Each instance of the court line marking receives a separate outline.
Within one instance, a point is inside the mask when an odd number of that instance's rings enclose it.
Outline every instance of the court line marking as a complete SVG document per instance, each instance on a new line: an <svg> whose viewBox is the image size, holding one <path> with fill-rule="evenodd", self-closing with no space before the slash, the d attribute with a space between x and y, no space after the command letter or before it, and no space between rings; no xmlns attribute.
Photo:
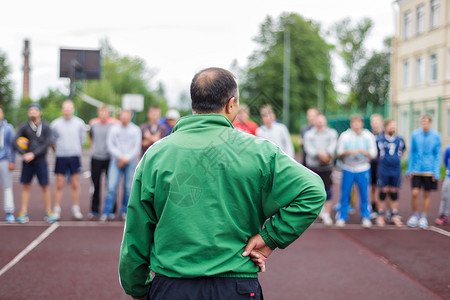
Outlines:
<svg viewBox="0 0 450 300"><path fill-rule="evenodd" d="M449 237L450 237L450 232L444 230L440 228L434 226L430 226L429 229L431 231L433 231L446 236Z"/></svg>
<svg viewBox="0 0 450 300"><path fill-rule="evenodd" d="M44 240L60 226L58 222L54 223L43 232L24 249L14 258L6 265L0 270L0 276L1 276L10 269L29 253Z"/></svg>
<svg viewBox="0 0 450 300"><path fill-rule="evenodd" d="M114 221L102 223L94 221L58 221L59 227L100 227L98 228L105 227L117 227L124 228L124 222L120 221ZM12 227L10 226L19 227L24 227L22 228L31 227L39 227L43 226L45 227L49 226L49 223L42 221L31 221L25 224L15 223L0 222L0 227Z"/></svg>

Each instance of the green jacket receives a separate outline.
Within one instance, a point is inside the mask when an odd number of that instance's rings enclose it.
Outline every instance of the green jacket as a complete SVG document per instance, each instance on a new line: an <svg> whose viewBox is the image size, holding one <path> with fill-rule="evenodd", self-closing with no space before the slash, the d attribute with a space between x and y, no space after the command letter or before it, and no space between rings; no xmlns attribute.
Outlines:
<svg viewBox="0 0 450 300"><path fill-rule="evenodd" d="M217 114L200 114L181 118L174 127L172 134L150 147L136 169L129 201L120 257L119 269L120 281L126 293L134 297L141 297L148 292L151 280L150 269L157 274L175 278L209 276L257 277L258 267L247 257L241 256L249 238L259 233L271 248L284 248L297 239L318 216L326 196L322 180L315 174L293 160L269 141L235 130L227 118Z"/></svg>

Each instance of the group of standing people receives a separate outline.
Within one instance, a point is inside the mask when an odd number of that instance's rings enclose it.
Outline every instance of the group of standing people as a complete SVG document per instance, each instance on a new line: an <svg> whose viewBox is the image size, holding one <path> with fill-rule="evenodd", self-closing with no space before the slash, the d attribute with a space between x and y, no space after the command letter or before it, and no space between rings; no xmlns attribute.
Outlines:
<svg viewBox="0 0 450 300"><path fill-rule="evenodd" d="M388 223L401 227L403 223L398 211L398 200L402 177L401 161L406 149L404 139L398 135L396 121L392 119L383 120L381 115L373 114L370 119L370 130L364 128L364 118L357 114L351 116L349 129L338 135L337 131L327 126L327 118L314 107L307 110L308 123L300 129L301 140L299 145L303 147L303 163L322 178L327 194L327 200L319 217L327 227L333 225L332 214L332 173L336 164L342 169L341 194L338 203L335 207L337 211L335 224L339 227L345 226L353 206L350 200L355 197L357 185L360 201L361 225L366 228L372 227L372 222L381 227ZM412 132L406 174L411 181L412 191L411 205L413 213L405 223L411 227L428 228L427 214L430 200L430 192L437 189L437 183L440 177L441 155L441 141L440 134L431 128L432 118L425 114L421 119L421 128ZM294 152L287 128L277 120L269 105L265 105L260 110L263 125L259 126L249 120L249 109L245 105L238 114L237 119L233 124L237 129L263 137L278 145L285 153L293 157ZM444 163L447 169L447 173L443 186L443 195L438 218L434 221L440 225L448 223L450 188L450 145L444 154ZM423 202L419 210L419 194L423 189Z"/></svg>
<svg viewBox="0 0 450 300"><path fill-rule="evenodd" d="M15 133L13 126L4 119L3 109L0 107L0 174L4 195L4 209L7 222L29 223L28 208L32 178L36 176L41 187L45 210L44 220L51 223L61 219L61 202L66 181L70 183L72 198L71 216L77 221L84 218L80 208L80 181L82 149L86 141L86 125L83 120L74 115L75 109L73 101L67 100L62 103L62 116L49 123L41 119L42 114L41 107L35 103L28 105L28 121L20 125ZM177 110L169 110L165 119L161 119L161 110L153 105L148 112L149 122L139 127L132 122L133 111L121 110L118 120L111 117L109 107L105 105L98 108L97 117L89 121L89 136L92 148L91 165L92 192L91 209L88 215L89 220L107 221L116 218L116 197L120 178L124 177L123 195L119 214L122 219L126 218L127 205L135 168L141 156L149 146L170 133L171 127L179 117ZM15 151L22 155L22 170L20 180L22 185L21 206L17 219L14 216L15 207L12 186L12 171L15 167ZM46 157L49 148L53 149L56 157L54 169L56 180L52 207L48 165ZM102 211L101 209L101 177L103 173L107 176L106 195Z"/></svg>

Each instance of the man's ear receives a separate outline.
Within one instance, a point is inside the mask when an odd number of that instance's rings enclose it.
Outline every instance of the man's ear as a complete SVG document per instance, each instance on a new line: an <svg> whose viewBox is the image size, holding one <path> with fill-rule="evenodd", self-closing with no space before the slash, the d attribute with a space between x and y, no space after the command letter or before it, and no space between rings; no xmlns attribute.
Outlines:
<svg viewBox="0 0 450 300"><path fill-rule="evenodd" d="M237 105L235 101L235 97L233 97L227 102L226 107L226 113L228 114L232 113L233 109L234 108L232 107Z"/></svg>

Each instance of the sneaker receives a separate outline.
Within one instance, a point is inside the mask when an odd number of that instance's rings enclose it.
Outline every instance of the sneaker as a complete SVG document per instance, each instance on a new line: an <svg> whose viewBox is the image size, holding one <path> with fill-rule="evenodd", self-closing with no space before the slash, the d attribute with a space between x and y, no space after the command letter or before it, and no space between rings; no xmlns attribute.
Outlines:
<svg viewBox="0 0 450 300"><path fill-rule="evenodd" d="M397 215L393 215L390 220L391 220L391 224L392 222L395 226L399 227L402 227L403 225L403 224L401 220L401 216Z"/></svg>
<svg viewBox="0 0 450 300"><path fill-rule="evenodd" d="M46 213L44 217L44 221L48 223L53 223L57 221L57 220L50 211L49 213Z"/></svg>
<svg viewBox="0 0 450 300"><path fill-rule="evenodd" d="M332 226L333 224L333 222L331 218L329 213L323 213L321 217L322 220L324 225L328 226Z"/></svg>
<svg viewBox="0 0 450 300"><path fill-rule="evenodd" d="M29 218L27 213L21 212L19 215L18 219L17 217L17 222L22 224L27 223L29 222Z"/></svg>
<svg viewBox="0 0 450 300"><path fill-rule="evenodd" d="M378 215L378 213L374 211L372 211L370 215L370 219L373 220L377 219Z"/></svg>
<svg viewBox="0 0 450 300"><path fill-rule="evenodd" d="M72 205L72 215L74 219L78 220L82 220L83 218L83 216L80 210L80 207L78 205L74 205L73 207Z"/></svg>
<svg viewBox="0 0 450 300"><path fill-rule="evenodd" d="M412 227L416 227L418 226L418 222L419 220L417 216L416 215L412 215L408 220L407 222L407 226Z"/></svg>
<svg viewBox="0 0 450 300"><path fill-rule="evenodd" d="M87 216L88 220L93 221L97 221L99 218L99 214L95 212L89 212Z"/></svg>
<svg viewBox="0 0 450 300"><path fill-rule="evenodd" d="M108 221L108 215L106 214L102 214L99 219L100 220L98 221L103 223Z"/></svg>
<svg viewBox="0 0 450 300"><path fill-rule="evenodd" d="M112 213L108 215L108 220L112 221L116 219L116 215L113 213Z"/></svg>
<svg viewBox="0 0 450 300"><path fill-rule="evenodd" d="M442 215L440 217L435 220L435 223L438 225L443 225L448 224L448 216Z"/></svg>
<svg viewBox="0 0 450 300"><path fill-rule="evenodd" d="M344 227L346 226L346 222L342 219L337 219L335 223L336 226L339 227Z"/></svg>
<svg viewBox="0 0 450 300"><path fill-rule="evenodd" d="M353 206L349 206L348 212L350 215L354 215L355 213L356 212L354 207Z"/></svg>
<svg viewBox="0 0 450 300"><path fill-rule="evenodd" d="M13 214L11 213L7 213L6 216L5 221L9 223L11 223L15 222L15 218Z"/></svg>
<svg viewBox="0 0 450 300"><path fill-rule="evenodd" d="M60 220L61 211L61 207L59 206L55 206L53 210L53 218L58 221L59 220Z"/></svg>
<svg viewBox="0 0 450 300"><path fill-rule="evenodd" d="M385 225L385 221L383 216L382 215L378 215L376 219L376 225L380 227L384 227Z"/></svg>
<svg viewBox="0 0 450 300"><path fill-rule="evenodd" d="M364 228L370 228L372 225L372 223L369 218L362 218L361 226Z"/></svg>
<svg viewBox="0 0 450 300"><path fill-rule="evenodd" d="M422 217L419 219L418 226L423 229L427 229L428 227L428 222L426 217Z"/></svg>
<svg viewBox="0 0 450 300"><path fill-rule="evenodd" d="M122 213L121 216L121 220L124 221L126 220L126 216L127 214L126 213Z"/></svg>

